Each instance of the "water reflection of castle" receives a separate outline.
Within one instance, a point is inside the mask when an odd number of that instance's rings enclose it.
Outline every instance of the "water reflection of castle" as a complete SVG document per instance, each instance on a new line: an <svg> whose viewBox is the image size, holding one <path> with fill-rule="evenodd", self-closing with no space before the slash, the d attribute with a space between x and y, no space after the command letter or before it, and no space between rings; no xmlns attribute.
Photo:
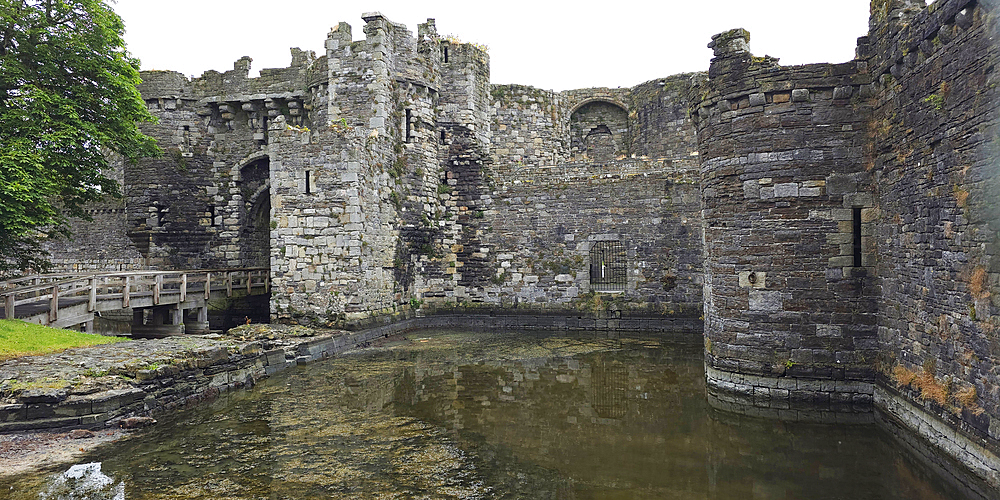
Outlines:
<svg viewBox="0 0 1000 500"><path fill-rule="evenodd" d="M576 498L573 483L586 484L588 488L614 487L646 491L659 497L720 498L763 492L781 498L807 494L798 478L807 473L819 487L828 482L830 491L844 491L843 482L852 477L858 491L881 492L885 486L867 470L871 454L890 452L868 427L838 427L818 425L807 430L810 435L803 438L802 425L739 417L711 411L706 403L703 367L696 345L666 353L662 351L607 352L533 359L450 363L409 358L388 378L348 381L354 408L388 408L398 416L412 417L445 429L462 442L486 443L515 457L519 464L554 472L563 481L554 494L558 498ZM832 451L829 442L852 443Z"/></svg>

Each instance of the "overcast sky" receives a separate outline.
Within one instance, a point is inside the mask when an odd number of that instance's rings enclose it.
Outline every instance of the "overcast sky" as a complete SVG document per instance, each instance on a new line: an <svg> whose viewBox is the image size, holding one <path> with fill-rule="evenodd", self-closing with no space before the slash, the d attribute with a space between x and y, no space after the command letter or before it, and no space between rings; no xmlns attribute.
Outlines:
<svg viewBox="0 0 1000 500"><path fill-rule="evenodd" d="M706 46L713 34L740 26L750 31L753 54L779 57L784 65L818 62L845 62L853 58L857 37L867 34L868 0L839 0L828 2L809 0L644 0L550 2L515 0L498 1L288 0L283 2L252 0L174 0L167 2L144 0L118 0L114 7L126 22L126 41L132 54L141 59L143 69L172 70L197 77L207 70L230 71L234 61L244 55L252 57L252 74L262 68L285 67L290 63L289 46L324 54L325 35L342 20L352 25L355 40L364 38L361 14L377 10L394 22L405 24L415 35L417 24L434 17L439 33L490 47L492 83L517 83L555 90L603 86L626 87L678 73L707 70L712 54Z"/></svg>

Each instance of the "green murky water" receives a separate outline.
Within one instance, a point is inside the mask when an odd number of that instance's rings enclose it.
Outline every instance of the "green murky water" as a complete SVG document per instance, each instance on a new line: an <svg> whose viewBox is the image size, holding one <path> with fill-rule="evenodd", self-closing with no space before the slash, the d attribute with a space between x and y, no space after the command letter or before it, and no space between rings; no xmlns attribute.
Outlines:
<svg viewBox="0 0 1000 500"><path fill-rule="evenodd" d="M901 451L874 426L831 426L738 417L712 410L706 402L701 343L644 337L609 339L596 334L471 334L422 332L374 348L278 374L249 391L230 393L211 403L164 419L145 435L99 450L82 462L100 463L101 473L90 478L91 498L159 499L453 498L648 499L946 499L962 497ZM9 492L12 498L82 498L65 492L89 479L67 478L63 468L54 473L0 480L0 498Z"/></svg>

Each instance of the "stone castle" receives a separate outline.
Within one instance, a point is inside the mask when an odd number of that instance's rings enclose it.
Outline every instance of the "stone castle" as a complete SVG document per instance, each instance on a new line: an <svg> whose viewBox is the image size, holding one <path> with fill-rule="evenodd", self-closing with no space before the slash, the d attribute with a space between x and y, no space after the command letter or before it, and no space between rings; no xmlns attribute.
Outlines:
<svg viewBox="0 0 1000 500"><path fill-rule="evenodd" d="M869 35L860 37L853 62L785 67L750 52L748 32L736 29L713 37L714 58L707 73L676 75L628 88L557 91L490 83L488 54L478 46L439 36L433 20L418 26L416 34L376 13L366 14L360 41L345 22L329 33L324 56L292 49L292 65L248 78L250 58L239 59L232 70L189 79L176 72L144 72L140 92L159 122L143 126L165 151L164 157L121 166L125 198L93 207L93 222L80 222L77 239L54 249L55 262L67 269L270 267L272 320L341 324L414 308L495 309L703 318L707 379L723 405L765 408L793 419L801 402L844 413L872 412L915 433L971 468L995 488L1000 487L1000 238L1000 151L997 0L872 0Z"/></svg>

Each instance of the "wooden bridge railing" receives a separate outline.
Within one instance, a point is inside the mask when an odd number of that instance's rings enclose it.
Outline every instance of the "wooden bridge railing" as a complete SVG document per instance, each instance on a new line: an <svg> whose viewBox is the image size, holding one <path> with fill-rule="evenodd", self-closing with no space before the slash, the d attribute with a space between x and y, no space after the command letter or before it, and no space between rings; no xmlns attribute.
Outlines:
<svg viewBox="0 0 1000 500"><path fill-rule="evenodd" d="M211 292L225 290L228 296L232 296L234 290L245 288L248 294L262 287L265 293L270 291L269 269L265 268L244 268L238 269L189 270L177 271L143 271L85 274L46 275L32 276L0 283L0 290L7 320L15 318L15 309L20 306L48 301L49 323L58 320L59 300L64 299L87 297L89 311L96 311L98 300L121 300L121 308L129 308L132 297L152 295L153 304L185 302L189 293L203 293L206 300L210 297Z"/></svg>

